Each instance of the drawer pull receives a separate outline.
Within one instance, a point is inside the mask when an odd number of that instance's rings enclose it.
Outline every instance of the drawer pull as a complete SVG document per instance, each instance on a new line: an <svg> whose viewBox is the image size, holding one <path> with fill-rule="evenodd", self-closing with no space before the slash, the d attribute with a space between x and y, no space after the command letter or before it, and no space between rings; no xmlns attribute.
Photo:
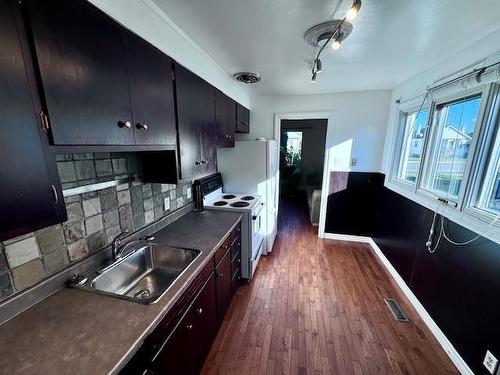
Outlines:
<svg viewBox="0 0 500 375"><path fill-rule="evenodd" d="M203 309L201 308L199 308L195 311L200 315L203 313Z"/></svg>
<svg viewBox="0 0 500 375"><path fill-rule="evenodd" d="M145 123L137 123L136 125L137 129L141 130L140 129L148 130L148 125Z"/></svg>
<svg viewBox="0 0 500 375"><path fill-rule="evenodd" d="M187 330L191 331L193 329L193 325L191 324L187 324L189 325L186 325Z"/></svg>
<svg viewBox="0 0 500 375"><path fill-rule="evenodd" d="M223 273L219 273L217 276L221 278L225 275Z"/></svg>
<svg viewBox="0 0 500 375"><path fill-rule="evenodd" d="M122 122L124 121L119 121L118 123L118 127L122 128L126 128L130 129L132 125L130 121L128 121Z"/></svg>

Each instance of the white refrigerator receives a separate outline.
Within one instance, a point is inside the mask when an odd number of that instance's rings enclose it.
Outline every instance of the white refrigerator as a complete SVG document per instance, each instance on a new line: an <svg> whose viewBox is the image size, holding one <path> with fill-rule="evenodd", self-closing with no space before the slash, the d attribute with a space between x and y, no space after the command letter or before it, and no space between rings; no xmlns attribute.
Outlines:
<svg viewBox="0 0 500 375"><path fill-rule="evenodd" d="M279 150L277 141L273 140L257 140L253 141L237 141L234 148L217 149L218 169L222 176L223 182L223 188L225 192L259 195L262 197L266 214L264 215L265 241L265 246L263 250L263 254L271 253L277 232L278 199L279 173Z"/></svg>

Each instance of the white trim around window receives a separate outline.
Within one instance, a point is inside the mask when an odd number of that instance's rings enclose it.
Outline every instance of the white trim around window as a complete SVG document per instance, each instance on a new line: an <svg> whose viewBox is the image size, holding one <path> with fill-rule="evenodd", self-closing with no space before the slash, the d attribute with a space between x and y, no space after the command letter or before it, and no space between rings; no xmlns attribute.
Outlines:
<svg viewBox="0 0 500 375"><path fill-rule="evenodd" d="M488 83L465 90L463 86L456 86L440 93L433 93L431 98L422 107L422 111L430 110L418 174L414 184L397 178L402 149L402 142L406 125L404 119L408 113L417 112L421 103L416 105L415 100L398 108L397 127L393 141L390 169L385 183L386 187L427 208L495 242L500 244L500 218L495 209L500 202L492 191L500 188L500 83ZM432 168L436 167L435 162L438 149L442 144L440 140L439 117L441 110L451 103L480 95L481 99L477 118L468 149L465 165L461 171L461 180L457 198L439 194L427 188L429 179L433 175ZM488 199L488 209L484 208L486 194ZM418 99L422 102L423 96Z"/></svg>

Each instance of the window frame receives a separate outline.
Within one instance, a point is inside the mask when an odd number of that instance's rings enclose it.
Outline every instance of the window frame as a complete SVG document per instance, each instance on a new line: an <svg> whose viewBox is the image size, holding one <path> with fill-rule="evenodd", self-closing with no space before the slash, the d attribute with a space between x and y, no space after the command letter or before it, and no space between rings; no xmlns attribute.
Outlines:
<svg viewBox="0 0 500 375"><path fill-rule="evenodd" d="M421 103L424 97L420 97L412 100L400 107L397 117L397 121L398 127L396 133L395 147L393 149L392 161L390 171L390 181L394 184L406 190L415 192L418 185L425 153L426 143L428 136L430 123L429 122L432 112L432 102L430 102L421 106ZM399 177L398 174L401 162L402 151L406 127L406 120L408 116L419 111L420 108L420 112L429 111L429 115L426 126L426 132L423 140L422 153L419 164L415 182L408 181Z"/></svg>
<svg viewBox="0 0 500 375"><path fill-rule="evenodd" d="M469 182L470 176L473 171L477 146L478 146L483 124L484 115L486 110L490 85L479 86L469 90L464 94L463 88L457 89L455 93L437 96L433 100L432 111L430 117L429 129L426 135L427 141L424 145L425 149L417 186L417 194L436 202L440 199L444 199L448 201L448 206L455 209L462 210ZM444 195L437 194L424 186L433 167L430 163L435 163L434 155L437 151L437 147L440 118L440 108L455 102L458 102L481 95L481 101L473 137L471 141L468 159L465 166L464 173L457 199Z"/></svg>
<svg viewBox="0 0 500 375"><path fill-rule="evenodd" d="M491 84L489 90L487 104L487 109L483 120L479 143L485 147L478 147L475 156L474 163L475 167L468 183L466 197L463 208L463 212L489 224L493 221L497 219L499 215L492 213L477 206L484 188L486 181L486 172L491 161L494 156L496 138L500 136L500 82L495 84ZM500 227L500 223L496 224Z"/></svg>
<svg viewBox="0 0 500 375"><path fill-rule="evenodd" d="M486 183L486 170L491 162L495 149L495 136L500 137L500 79L494 82L481 84L469 89L464 94L464 87L458 84L430 94L430 104L422 105L422 111L429 109L429 116L416 183L410 183L397 177L401 154L402 137L404 136L404 123L402 119L405 114L417 111L424 97L420 96L409 104L398 108L396 114L396 128L393 134L388 174L385 184L386 187L425 207L430 210L435 211L461 225L495 242L500 244L500 215L491 212L477 207L482 192ZM437 106L473 96L481 93L481 102L473 138L470 146L469 155L459 193L459 198L456 203L444 204L437 199L438 195L421 188L425 171L427 168L432 146L428 144L435 139L434 117L436 112Z"/></svg>

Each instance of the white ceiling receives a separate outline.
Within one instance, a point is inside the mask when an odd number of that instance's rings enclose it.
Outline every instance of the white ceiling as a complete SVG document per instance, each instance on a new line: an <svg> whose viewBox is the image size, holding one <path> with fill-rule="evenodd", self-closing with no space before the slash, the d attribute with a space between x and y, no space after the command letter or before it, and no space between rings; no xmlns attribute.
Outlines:
<svg viewBox="0 0 500 375"><path fill-rule="evenodd" d="M500 0L364 0L359 16L354 22L354 30L338 52L328 48L322 56L323 70L315 84L309 83L311 66L316 50L304 42L303 35L306 30L315 24L331 19L334 11L336 18L341 18L352 2L346 0L153 0L157 5L193 40L229 74L239 71L254 71L262 74L262 82L252 87L252 95L273 94L281 95L323 93L368 89L391 88L440 62L447 57L500 28Z"/></svg>

